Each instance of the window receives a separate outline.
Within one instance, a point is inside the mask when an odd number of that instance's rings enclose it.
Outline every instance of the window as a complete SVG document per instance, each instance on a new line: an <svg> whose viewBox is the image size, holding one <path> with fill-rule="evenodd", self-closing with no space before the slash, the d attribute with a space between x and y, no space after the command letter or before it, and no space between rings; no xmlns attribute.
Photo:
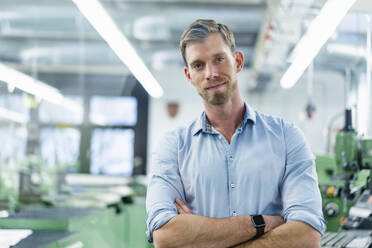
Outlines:
<svg viewBox="0 0 372 248"><path fill-rule="evenodd" d="M137 98L130 96L114 97L96 96L92 96L90 103L90 118L93 128L90 146L90 173L95 174L104 174L111 175L130 176L133 174L134 160L135 134L135 127L137 123Z"/></svg>
<svg viewBox="0 0 372 248"><path fill-rule="evenodd" d="M146 160L147 150L146 146L147 134L148 96L140 84L136 84L131 91L131 96L91 96L89 93L83 96L89 98L84 100L89 100L88 104L83 104L89 109L89 113L84 113L80 115L76 115L60 106L43 102L39 107L40 135L40 150L42 158L49 168L55 168L55 165L62 164L75 165L79 164L78 172L84 173L125 176L137 175L146 173ZM84 98L78 95L77 97L69 97L69 99L82 103Z"/></svg>
<svg viewBox="0 0 372 248"><path fill-rule="evenodd" d="M21 161L25 156L27 136L27 131L25 127L15 127L13 126L9 127L0 127L0 139L3 145L1 146L0 153L0 158L4 160L8 162L14 161L12 162Z"/></svg>
<svg viewBox="0 0 372 248"><path fill-rule="evenodd" d="M41 123L58 123L73 124L77 125L82 123L83 121L83 112L79 111L74 111L65 107L61 105L52 104L52 103L45 101L41 101L39 108L39 118ZM74 96L76 97L66 97L66 98L75 102L81 105L82 106L82 97L78 97Z"/></svg>
<svg viewBox="0 0 372 248"><path fill-rule="evenodd" d="M24 159L26 154L27 132L27 127L18 125L13 125L14 123L10 122L6 119L0 118L0 139L3 145L1 146L0 153L0 159L6 161L6 164L13 164ZM0 107L19 113L25 116L28 121L30 117L29 110L27 106L27 99L28 99L25 95L5 94L0 96Z"/></svg>
<svg viewBox="0 0 372 248"><path fill-rule="evenodd" d="M46 164L48 168L52 168L59 165L68 166L70 171L76 171L76 167L79 155L80 137L80 131L75 128L43 128L40 133L40 141L41 155Z"/></svg>
<svg viewBox="0 0 372 248"><path fill-rule="evenodd" d="M25 95L5 94L7 95L0 95L0 105L1 107L9 110L14 111L25 116L26 117L26 121L28 121L30 117L29 106L28 108L30 98ZM6 118L5 121L7 121Z"/></svg>
<svg viewBox="0 0 372 248"><path fill-rule="evenodd" d="M95 174L122 175L120 176L131 176L133 171L134 151L134 138L135 134L132 129L102 129L98 128L93 131L91 146L91 160L90 173Z"/></svg>
<svg viewBox="0 0 372 248"><path fill-rule="evenodd" d="M91 98L90 107L90 119L93 124L100 125L119 125L132 126L136 125L137 121L137 101L135 97L111 97L95 96Z"/></svg>

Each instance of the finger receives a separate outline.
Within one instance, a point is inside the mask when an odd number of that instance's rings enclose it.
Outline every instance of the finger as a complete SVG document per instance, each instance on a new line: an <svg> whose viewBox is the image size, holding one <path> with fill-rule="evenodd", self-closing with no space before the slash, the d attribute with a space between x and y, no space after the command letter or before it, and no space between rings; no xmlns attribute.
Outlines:
<svg viewBox="0 0 372 248"><path fill-rule="evenodd" d="M177 209L179 214L185 214L186 213L179 203L175 200L175 202L174 203Z"/></svg>
<svg viewBox="0 0 372 248"><path fill-rule="evenodd" d="M185 204L184 210L186 213L191 214L192 214L192 212Z"/></svg>
<svg viewBox="0 0 372 248"><path fill-rule="evenodd" d="M183 214L184 212L180 206L176 203L175 204L175 205L178 211L178 214Z"/></svg>
<svg viewBox="0 0 372 248"><path fill-rule="evenodd" d="M184 204L183 201L177 198L175 198L175 202L180 205Z"/></svg>
<svg viewBox="0 0 372 248"><path fill-rule="evenodd" d="M183 211L187 212L188 209L184 202L176 198L176 202L183 210Z"/></svg>
<svg viewBox="0 0 372 248"><path fill-rule="evenodd" d="M185 213L192 214L192 212L187 206L184 202L176 198L176 202L182 209Z"/></svg>

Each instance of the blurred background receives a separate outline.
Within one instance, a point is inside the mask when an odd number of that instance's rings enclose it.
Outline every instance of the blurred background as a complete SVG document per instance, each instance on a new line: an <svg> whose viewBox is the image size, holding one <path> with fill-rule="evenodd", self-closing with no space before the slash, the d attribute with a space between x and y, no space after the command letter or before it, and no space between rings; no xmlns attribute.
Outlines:
<svg viewBox="0 0 372 248"><path fill-rule="evenodd" d="M0 0L0 247L31 247L147 247L144 204L147 179L152 167L151 154L165 132L189 122L198 117L204 109L200 97L183 75L184 62L178 49L179 39L184 29L196 19L214 19L229 26L235 35L237 49L244 52L245 64L238 80L243 99L257 111L281 117L296 124L304 133L317 157L317 168L323 200L323 209L329 225L326 231L345 235L344 223L356 217L366 220L355 229L364 229L353 236L366 239L365 248L372 243L368 230L372 230L371 221L372 216L371 179L372 152L371 93L371 31L372 3L368 0L341 1L321 0L110 0L94 1L74 0ZM363 218L357 213L356 207L365 208ZM297 76L288 75L296 69ZM315 48L305 47L312 44Z"/></svg>

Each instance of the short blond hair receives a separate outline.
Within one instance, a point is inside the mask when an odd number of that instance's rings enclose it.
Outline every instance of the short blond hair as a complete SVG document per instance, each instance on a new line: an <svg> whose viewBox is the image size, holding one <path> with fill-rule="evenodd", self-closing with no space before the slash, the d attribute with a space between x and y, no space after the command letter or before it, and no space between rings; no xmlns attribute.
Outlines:
<svg viewBox="0 0 372 248"><path fill-rule="evenodd" d="M198 19L188 26L183 33L180 40L180 49L184 62L187 67L186 52L186 47L189 42L194 41L202 41L209 35L213 33L220 33L228 46L229 46L232 53L235 52L235 39L233 34L229 28L226 25L218 23L214 20Z"/></svg>

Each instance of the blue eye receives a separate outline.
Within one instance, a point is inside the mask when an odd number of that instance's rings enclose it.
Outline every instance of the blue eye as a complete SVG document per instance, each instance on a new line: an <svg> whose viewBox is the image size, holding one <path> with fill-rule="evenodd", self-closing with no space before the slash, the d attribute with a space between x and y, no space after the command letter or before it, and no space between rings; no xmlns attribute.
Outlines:
<svg viewBox="0 0 372 248"><path fill-rule="evenodd" d="M201 63L195 63L194 65L193 63L193 68L198 69L199 69L203 66L202 65Z"/></svg>
<svg viewBox="0 0 372 248"><path fill-rule="evenodd" d="M221 62L225 59L222 57L217 57L216 61L219 62Z"/></svg>

